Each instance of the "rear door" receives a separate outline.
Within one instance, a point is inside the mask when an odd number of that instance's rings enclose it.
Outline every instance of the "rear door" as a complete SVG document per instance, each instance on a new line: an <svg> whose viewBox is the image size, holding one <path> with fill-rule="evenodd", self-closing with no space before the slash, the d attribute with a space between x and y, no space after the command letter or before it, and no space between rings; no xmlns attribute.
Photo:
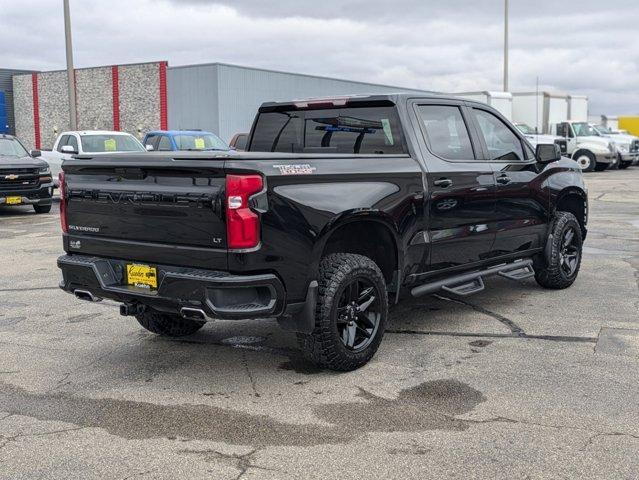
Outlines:
<svg viewBox="0 0 639 480"><path fill-rule="evenodd" d="M541 182L533 152L507 121L491 110L477 107L470 108L482 145L482 158L490 163L494 173L496 186L496 237L490 256L514 254L541 247L545 238L548 219L549 197Z"/></svg>
<svg viewBox="0 0 639 480"><path fill-rule="evenodd" d="M418 102L414 107L426 147L425 164L427 171L427 204L426 213L431 250L429 271L438 271L480 262L488 257L495 236L493 227L495 206L493 173L490 163L483 161L473 126L469 121L463 102L437 100L430 102Z"/></svg>

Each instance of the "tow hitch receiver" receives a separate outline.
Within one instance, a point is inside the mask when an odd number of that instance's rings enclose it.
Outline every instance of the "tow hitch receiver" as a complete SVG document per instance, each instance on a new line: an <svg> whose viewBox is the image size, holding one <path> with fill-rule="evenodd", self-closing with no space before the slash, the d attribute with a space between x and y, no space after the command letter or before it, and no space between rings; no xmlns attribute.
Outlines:
<svg viewBox="0 0 639 480"><path fill-rule="evenodd" d="M120 305L120 314L123 316L134 316L142 313L146 310L146 306L142 304L138 303L124 303Z"/></svg>

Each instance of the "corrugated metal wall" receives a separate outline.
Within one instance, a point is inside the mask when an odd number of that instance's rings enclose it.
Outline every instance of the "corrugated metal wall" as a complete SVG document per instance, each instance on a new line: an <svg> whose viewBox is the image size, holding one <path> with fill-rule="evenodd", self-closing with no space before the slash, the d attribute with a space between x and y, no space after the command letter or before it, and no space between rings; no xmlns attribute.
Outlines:
<svg viewBox="0 0 639 480"><path fill-rule="evenodd" d="M169 68L169 128L199 128L213 131L228 141L235 133L249 131L258 106L267 101L282 101L323 96L411 91L425 93L424 91L305 75L220 64L210 64Z"/></svg>
<svg viewBox="0 0 639 480"><path fill-rule="evenodd" d="M30 70L0 69L0 90L5 91L5 100L8 129L8 133L15 134L14 97L12 77L19 74L31 73Z"/></svg>

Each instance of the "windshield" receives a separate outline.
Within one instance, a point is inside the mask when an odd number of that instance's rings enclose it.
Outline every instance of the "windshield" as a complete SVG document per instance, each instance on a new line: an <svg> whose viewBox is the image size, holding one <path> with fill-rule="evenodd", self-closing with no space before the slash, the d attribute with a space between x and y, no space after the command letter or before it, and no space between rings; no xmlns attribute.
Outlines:
<svg viewBox="0 0 639 480"><path fill-rule="evenodd" d="M602 135L610 134L614 133L611 130L606 127L602 125L597 125L593 127L598 133Z"/></svg>
<svg viewBox="0 0 639 480"><path fill-rule="evenodd" d="M125 134L110 135L108 134L98 134L94 135L82 135L81 137L82 149L84 153L90 153L126 152L145 151L145 149L137 139L131 135Z"/></svg>
<svg viewBox="0 0 639 480"><path fill-rule="evenodd" d="M182 133L173 136L178 150L230 150L227 144L214 134L208 133Z"/></svg>
<svg viewBox="0 0 639 480"><path fill-rule="evenodd" d="M249 147L249 151L304 153L369 154L399 154L407 151L398 116L394 106L382 106L378 107L350 107L323 109L291 110L260 113L254 131Z"/></svg>
<svg viewBox="0 0 639 480"><path fill-rule="evenodd" d="M28 156L28 153L18 140L11 138L0 138L0 156L23 157Z"/></svg>
<svg viewBox="0 0 639 480"><path fill-rule="evenodd" d="M516 126L519 130L521 132L524 134L535 134L535 130L533 128L526 124L516 124Z"/></svg>
<svg viewBox="0 0 639 480"><path fill-rule="evenodd" d="M597 132L598 131L586 122L580 122L578 123L573 123L572 125L576 136L602 136Z"/></svg>

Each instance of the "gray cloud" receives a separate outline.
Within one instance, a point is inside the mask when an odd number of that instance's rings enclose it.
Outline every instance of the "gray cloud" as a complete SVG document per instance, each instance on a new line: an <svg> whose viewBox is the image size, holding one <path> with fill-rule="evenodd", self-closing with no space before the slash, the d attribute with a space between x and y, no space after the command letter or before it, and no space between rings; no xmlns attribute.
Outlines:
<svg viewBox="0 0 639 480"><path fill-rule="evenodd" d="M85 66L165 59L172 65L217 61L441 91L501 89L503 4L501 0L394 0L329 0L315 1L287 0L192 0L81 2L71 1L76 66ZM638 113L639 97L634 81L639 77L639 42L636 27L639 23L639 2L633 1L555 0L511 1L511 88L520 91L533 89L538 76L542 88L590 95L592 113ZM45 0L0 1L2 17L0 65L15 68L55 69L64 67L64 45L61 4Z"/></svg>

